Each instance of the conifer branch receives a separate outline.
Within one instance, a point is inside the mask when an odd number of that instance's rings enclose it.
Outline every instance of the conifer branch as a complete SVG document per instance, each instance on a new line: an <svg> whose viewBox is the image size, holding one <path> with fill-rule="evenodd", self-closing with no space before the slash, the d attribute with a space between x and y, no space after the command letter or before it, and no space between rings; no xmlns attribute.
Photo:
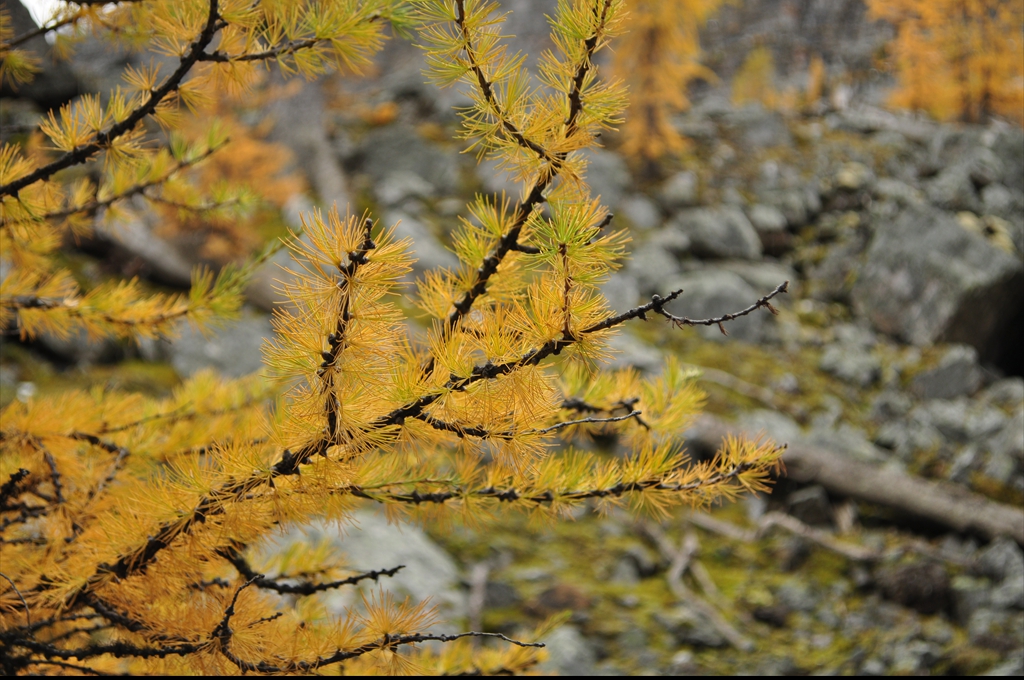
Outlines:
<svg viewBox="0 0 1024 680"><path fill-rule="evenodd" d="M504 503L523 503L536 506L551 504L556 501L578 501L622 496L630 494L657 491L676 493L686 493L720 486L739 479L746 473L757 470L762 464L751 462L742 462L689 482L682 483L666 483L660 476L633 482L622 481L607 487L564 490L485 487L478 489L465 487L453 482L446 483L453 488L447 491L375 492L356 485L338 488L336 492L382 503L392 502L415 505L425 504L444 504L448 502L473 499L484 500L494 500ZM781 453L781 449L776 449L775 454ZM434 482L435 486L443 482Z"/></svg>
<svg viewBox="0 0 1024 680"><path fill-rule="evenodd" d="M485 440L489 439L512 440L517 436L536 435L545 434L576 425L585 424L596 424L617 422L636 417L639 422L641 411L635 410L625 415L603 418L597 418L591 417L570 421L559 422L545 428L533 429L526 429L519 432L511 431L491 431L478 426L467 426L457 423L452 423L435 418L427 414L420 414L414 417L424 422L437 430L453 433L461 438L466 436L479 438Z"/></svg>
<svg viewBox="0 0 1024 680"><path fill-rule="evenodd" d="M0 43L0 55L36 37L45 35L71 24L77 23L86 17L86 12L80 11L61 19L57 19L17 36L6 42ZM75 4L83 7L88 6L100 6L110 4L125 4L141 2L145 0L74 0Z"/></svg>
<svg viewBox="0 0 1024 680"><path fill-rule="evenodd" d="M284 583L278 580L264 577L254 571L237 548L231 546L217 550L217 554L229 562L239 573L242 577L254 583L257 587L277 592L282 594L311 595L315 593L338 588L347 585L354 585L364 580L378 581L383 576L391 577L406 566L401 565L388 569L374 570L331 582L317 583L307 581L296 584Z"/></svg>
<svg viewBox="0 0 1024 680"><path fill-rule="evenodd" d="M642 411L634 410L624 415L601 418L590 417L569 421L560 422L550 426L541 429L525 431L525 434L545 434L564 428L582 424L596 424L617 422L634 418L641 422L640 417Z"/></svg>
<svg viewBox="0 0 1024 680"><path fill-rule="evenodd" d="M515 217L509 230L503 234L498 244L478 268L475 283L454 305L454 310L448 315L445 325L446 332L452 332L470 311L475 301L487 291L488 282L509 252L531 246L521 246L518 241L521 231L535 210L546 201L544 193L558 175L569 153L549 154L541 148L537 150L524 137L523 146L539 153L543 152L543 158L549 163L549 168L541 171L525 200L515 208ZM570 112L565 122L564 140L575 133L583 107L582 89L586 74L591 67L591 60L598 47L608 16L611 0L603 0L602 7L593 35L584 41L585 48L583 57L574 69L573 86L568 95ZM493 98L493 93L488 82L481 71L476 71L481 89L490 102ZM464 23L463 0L458 0L460 21ZM432 362L427 368L432 370Z"/></svg>
<svg viewBox="0 0 1024 680"><path fill-rule="evenodd" d="M42 180L47 180L60 170L83 163L118 138L134 130L143 119L155 112L158 105L173 92L177 91L185 77L199 59L206 47L210 45L219 29L224 25L218 14L218 0L211 0L206 24L197 39L192 42L187 52L181 59L178 66L159 88L153 89L147 100L123 119L105 130L96 134L94 141L76 147L50 163L22 177L0 186L0 197L11 195L15 196L24 188Z"/></svg>
<svg viewBox="0 0 1024 680"><path fill-rule="evenodd" d="M503 132L523 148L534 152L539 158L556 165L561 163L541 145L528 139L524 135L511 120L499 101L494 91L494 83L485 74L482 66L478 61L476 51L465 11L465 0L456 0L456 21L462 41L463 49L470 69L476 78L479 89L490 109L490 113L497 119Z"/></svg>
<svg viewBox="0 0 1024 680"><path fill-rule="evenodd" d="M403 646L420 644L426 642L441 642L446 643L469 637L499 639L523 648L544 648L546 644L525 642L511 638L499 633L469 631L457 634L429 634L417 633L401 635L393 635L387 634L369 643L350 649L339 650L331 655L319 658L313 661L305 661L279 666L263 661L256 663L249 662L236 658L229 658L242 672L253 672L269 674L308 672L359 657L363 655L386 650L392 651Z"/></svg>
<svg viewBox="0 0 1024 680"><path fill-rule="evenodd" d="M4 573L0 572L0 576L10 583L11 587L18 597L25 608L26 623L27 627L32 625L31 618L31 610L26 600L14 581Z"/></svg>
<svg viewBox="0 0 1024 680"><path fill-rule="evenodd" d="M341 307L338 311L334 330L328 337L329 349L322 353L323 362L318 370L317 374L323 382L321 392L325 397L325 410L327 417L326 447L339 443L339 414L340 404L335 389L333 368L339 360L346 345L346 333L351 317L351 306L352 283L360 266L368 263L368 254L377 247L371 237L373 222L367 218L364 223L364 238L362 244L354 251L348 253L349 263L338 267L341 275L337 285L343 291Z"/></svg>
<svg viewBox="0 0 1024 680"><path fill-rule="evenodd" d="M230 138L226 138L222 143L208 149L194 157L178 161L173 168L157 178L138 183L114 195L102 200L95 200L83 205L43 214L34 218L41 221L45 221L65 218L75 214L94 215L98 210L108 207L114 203L140 194L150 201L171 204L176 207L200 211L213 209L209 207L197 207L174 203L158 196L149 195L145 192L152 187L162 185L182 170L197 164L222 148L229 142ZM6 226L11 222L6 219L0 222L0 227ZM222 206L218 205L213 208Z"/></svg>
<svg viewBox="0 0 1024 680"><path fill-rule="evenodd" d="M262 575L257 574L237 587L230 603L224 612L223 617L214 630L210 633L210 638L218 643L219 651L233 661L234 659L229 650L230 643L233 632L230 626L230 620L235 614L235 609L239 597L242 591L254 584Z"/></svg>
<svg viewBox="0 0 1024 680"><path fill-rule="evenodd" d="M26 659L23 666L52 666L77 671L84 674L102 677L115 677L121 674L104 672L90 667L79 664L74 664L69 662L52 660L32 660Z"/></svg>
<svg viewBox="0 0 1024 680"><path fill-rule="evenodd" d="M0 488L0 510L6 509L8 499L18 493L18 488L25 479L30 475L30 470L21 468L10 474L8 479Z"/></svg>

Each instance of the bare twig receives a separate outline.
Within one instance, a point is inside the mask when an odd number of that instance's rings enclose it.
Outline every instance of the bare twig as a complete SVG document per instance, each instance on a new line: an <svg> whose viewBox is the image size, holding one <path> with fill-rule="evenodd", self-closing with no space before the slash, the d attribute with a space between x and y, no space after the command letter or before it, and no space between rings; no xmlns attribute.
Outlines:
<svg viewBox="0 0 1024 680"><path fill-rule="evenodd" d="M267 578L255 572L244 558L238 548L234 546L218 549L216 553L231 563L241 576L260 588L284 594L308 595L349 585L354 585L364 580L371 580L376 581L385 576L391 577L406 566L401 565L388 569L374 570L339 580L324 583L304 582L296 584L283 583L275 579Z"/></svg>
<svg viewBox="0 0 1024 680"><path fill-rule="evenodd" d="M679 548L675 547L661 528L651 522L640 525L641 531L652 540L664 557L671 562L666 577L669 586L678 601L685 606L696 610L706 618L730 644L740 650L748 652L754 649L754 644L727 621L718 609L687 587L682 579L699 549L699 544L694 532L688 532ZM717 595L717 587L711 592Z"/></svg>

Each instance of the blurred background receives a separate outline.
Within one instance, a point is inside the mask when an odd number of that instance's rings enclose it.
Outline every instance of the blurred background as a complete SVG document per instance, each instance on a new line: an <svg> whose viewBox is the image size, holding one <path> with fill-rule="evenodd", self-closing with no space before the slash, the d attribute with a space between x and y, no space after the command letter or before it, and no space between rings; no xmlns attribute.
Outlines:
<svg viewBox="0 0 1024 680"><path fill-rule="evenodd" d="M630 3L629 30L600 64L601 73L627 82L632 102L622 125L589 154L588 181L632 238L632 256L604 287L613 309L625 310L654 294L685 288L673 312L697 318L739 310L788 280L779 315L754 314L719 330L674 329L658 323L635 325L617 336L615 362L656 374L670 352L701 371L708 412L686 435L693 456L707 455L725 430L763 433L792 448L848 463L852 474L892 473L873 495L807 471L780 480L771 495L660 522L586 513L554 528L516 521L496 528L388 526L370 512L339 542L374 568L398 563L430 565L425 575L400 574L389 586L417 598L440 592L448 614L472 628L511 633L561 610L571 615L548 640L553 654L543 670L572 674L1024 673L1024 529L969 531L968 491L1024 520L1024 7L1016 0L638 0ZM219 111L233 144L194 172L197 183L229 176L259 196L243 223L214 215L186 218L139 205L114 229L98 223L91 237L67 241L64 257L83 283L137 275L155 289L183 290L195 264L218 266L250 254L298 224L298 213L317 205L366 210L415 241L417 271L455 264L447 236L474 193L520 192L491 162L479 163L454 139L464 95L425 84L419 51L409 40L394 38L365 76L331 76L307 83L270 74L256 97L226 99ZM210 365L231 377L259 371L279 267L258 273L243 318L209 338L185 330L178 339L128 344L47 338L25 344L6 334L0 352L0 405L75 383L166 394L181 379ZM51 107L118 85L124 67L164 59L143 49L129 54L85 37L68 60L54 60L52 40L30 42L44 68L32 83L1 92L3 140L24 139ZM550 46L547 20L554 0L501 0L513 48L535 57ZM908 508L906 479L929 480L952 509L941 517ZM47 18L54 3L3 1L18 36Z"/></svg>

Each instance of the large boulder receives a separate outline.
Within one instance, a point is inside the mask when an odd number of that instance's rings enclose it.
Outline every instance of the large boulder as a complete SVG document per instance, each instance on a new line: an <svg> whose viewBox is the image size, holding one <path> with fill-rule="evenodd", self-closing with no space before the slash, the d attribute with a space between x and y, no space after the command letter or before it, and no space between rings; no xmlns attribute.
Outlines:
<svg viewBox="0 0 1024 680"><path fill-rule="evenodd" d="M983 360L999 358L1012 338L1004 337L1019 310L1024 292L1024 267L1020 259L993 245L980 235L965 230L952 215L926 206L908 208L893 221L879 222L851 294L854 310L868 319L877 329L912 343L922 345L940 341L969 344L977 349Z"/></svg>
<svg viewBox="0 0 1024 680"><path fill-rule="evenodd" d="M363 140L361 146L362 170L367 173L374 182L392 181L393 176L399 173L407 173L417 176L442 193L451 193L457 186L459 177L456 154L423 138L412 128L405 125L395 124L371 130Z"/></svg>
<svg viewBox="0 0 1024 680"><path fill-rule="evenodd" d="M681 211L673 219L669 226L684 234L690 239L692 252L699 257L714 258L760 259L762 252L762 244L754 227L741 209L734 206L721 206L713 208L698 208Z"/></svg>
<svg viewBox="0 0 1024 680"><path fill-rule="evenodd" d="M168 356L173 367L180 376L187 377L202 369L213 368L228 377L241 377L264 369L262 348L265 341L273 337L274 332L269 317L255 314L246 314L241 318L229 322L212 332L203 333L188 324L181 324L181 335L167 342L161 350Z"/></svg>

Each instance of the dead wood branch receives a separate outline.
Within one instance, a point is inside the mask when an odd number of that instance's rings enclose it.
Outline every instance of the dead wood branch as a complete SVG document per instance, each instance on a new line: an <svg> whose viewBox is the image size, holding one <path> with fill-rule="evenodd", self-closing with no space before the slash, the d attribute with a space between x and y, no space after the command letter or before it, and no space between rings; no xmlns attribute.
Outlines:
<svg viewBox="0 0 1024 680"><path fill-rule="evenodd" d="M828 450L802 442L791 442L783 458L787 476L799 482L820 484L832 493L882 505L921 518L937 522L956 531L976 533L990 539L1000 536L1008 536L1024 546L1024 514L1021 509L998 503L952 483L925 479L892 467L884 467L857 461ZM716 448L726 435L755 435L715 417L706 415L700 417L688 433L690 441Z"/></svg>

